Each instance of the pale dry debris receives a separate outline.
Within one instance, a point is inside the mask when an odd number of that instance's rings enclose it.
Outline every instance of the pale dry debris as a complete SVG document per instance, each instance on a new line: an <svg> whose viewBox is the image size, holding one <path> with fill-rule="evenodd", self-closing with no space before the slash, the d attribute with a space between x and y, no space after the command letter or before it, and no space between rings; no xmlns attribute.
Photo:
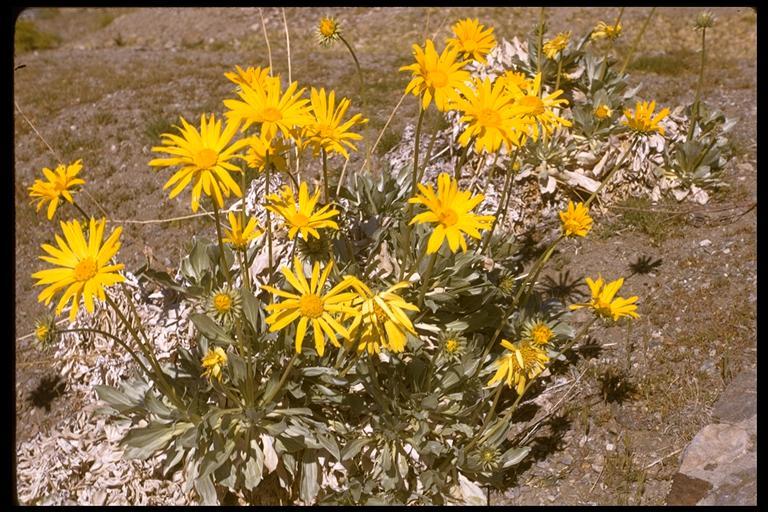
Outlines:
<svg viewBox="0 0 768 512"><path fill-rule="evenodd" d="M87 404L48 431L42 431L17 446L17 489L20 503L54 505L77 504L107 505L120 504L149 504L153 505L186 504L192 501L191 495L183 492L179 481L159 479L156 470L163 457L154 457L144 461L126 460L118 443L127 433L131 425L127 422L116 422L97 412L98 400L92 386L99 385L115 386L135 371L135 364L123 348L107 337L90 333L64 333L57 340L54 360L72 398L74 404ZM126 271L126 286L134 296L137 311L155 344L156 353L160 362L167 360L179 345L189 348L193 330L188 318L191 307L188 303L165 304L165 296L156 293L146 296L135 276ZM126 340L130 339L111 309L101 303L92 316L80 311L72 328L94 328L113 333ZM113 291L112 295L121 305L126 298Z"/></svg>

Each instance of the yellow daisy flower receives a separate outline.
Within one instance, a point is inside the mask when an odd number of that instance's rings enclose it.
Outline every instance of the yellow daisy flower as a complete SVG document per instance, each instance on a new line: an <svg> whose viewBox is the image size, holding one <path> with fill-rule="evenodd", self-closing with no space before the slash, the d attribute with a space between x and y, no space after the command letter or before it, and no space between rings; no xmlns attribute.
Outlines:
<svg viewBox="0 0 768 512"><path fill-rule="evenodd" d="M313 120L305 126L303 136L307 139L305 143L311 146L316 157L323 148L327 154L338 153L349 159L347 148L356 152L356 146L350 141L363 139L362 135L349 131L353 126L365 124L368 120L358 113L342 124L342 120L350 104L350 99L342 98L337 106L335 100L335 91L331 90L327 97L324 88L318 90L312 87L310 94Z"/></svg>
<svg viewBox="0 0 768 512"><path fill-rule="evenodd" d="M517 114L512 104L513 98L507 91L504 84L498 81L492 82L487 76L484 80L475 82L475 88L464 88L464 96L455 102L455 108L463 113L460 121L466 124L466 128L459 137L460 144L465 148L474 137L475 150L479 152L484 151L491 153L498 151L503 143L507 150L520 144L525 128L525 122L522 117Z"/></svg>
<svg viewBox="0 0 768 512"><path fill-rule="evenodd" d="M56 327L53 316L47 314L46 316L37 320L35 324L34 334L36 339L44 348L51 344L54 341L56 332Z"/></svg>
<svg viewBox="0 0 768 512"><path fill-rule="evenodd" d="M565 49L569 41L570 35L570 31L560 33L552 39L544 43L543 48L543 52L549 59L553 59L560 53Z"/></svg>
<svg viewBox="0 0 768 512"><path fill-rule="evenodd" d="M545 322L541 320L536 321L530 321L526 323L522 333L524 339L529 341L534 345L541 347L549 343L555 335L549 325Z"/></svg>
<svg viewBox="0 0 768 512"><path fill-rule="evenodd" d="M338 21L333 17L323 17L318 24L317 31L317 36L319 44L326 46L330 46L335 41L339 39L341 35L340 27Z"/></svg>
<svg viewBox="0 0 768 512"><path fill-rule="evenodd" d="M267 198L267 209L282 216L289 227L288 237L292 240L299 231L305 240L309 234L320 239L317 229L326 228L339 229L337 223L330 219L338 215L339 211L335 209L331 209L331 205L324 206L318 211L313 211L318 201L321 190L317 188L315 192L310 198L307 182L302 182L299 189L298 202L290 186L284 186L279 194L270 194Z"/></svg>
<svg viewBox="0 0 768 512"><path fill-rule="evenodd" d="M201 364L205 370L202 374L203 377L211 378L212 377L220 381L221 381L222 375L221 367L227 365L228 359L224 350L220 347L215 347L208 350L207 354L203 357Z"/></svg>
<svg viewBox="0 0 768 512"><path fill-rule="evenodd" d="M349 329L351 339L357 339L357 351L362 352L367 350L369 354L378 353L382 347L393 352L401 352L405 350L406 340L406 331L416 336L416 332L410 320L403 310L419 311L418 307L406 301L394 292L410 286L409 282L400 282L374 295L364 283L353 277L349 279L350 285L360 294L351 304L360 310L360 315L355 318Z"/></svg>
<svg viewBox="0 0 768 512"><path fill-rule="evenodd" d="M640 318L636 311L637 307L634 303L639 299L636 295L627 299L619 297L614 298L616 294L623 284L623 278L620 278L608 284L599 276L596 282L587 276L586 281L591 291L592 295L590 302L574 304L569 306L570 310L574 310L586 307L593 309L596 314L604 317L611 318L615 321L624 316L635 318Z"/></svg>
<svg viewBox="0 0 768 512"><path fill-rule="evenodd" d="M593 221L589 214L589 210L584 204L580 202L575 205L570 199L566 212L559 212L563 232L565 236L578 236L585 237L591 228Z"/></svg>
<svg viewBox="0 0 768 512"><path fill-rule="evenodd" d="M550 362L546 352L537 346L524 342L512 343L503 339L500 344L509 351L500 357L495 363L497 369L495 374L486 385L490 387L502 381L510 388L514 386L518 394L522 394L527 383L537 377L545 368L545 364Z"/></svg>
<svg viewBox="0 0 768 512"><path fill-rule="evenodd" d="M518 90L526 91L532 87L532 83L524 73L510 70L506 70L503 74L496 78L496 80L503 84L506 89L511 93Z"/></svg>
<svg viewBox="0 0 768 512"><path fill-rule="evenodd" d="M450 249L454 254L460 246L464 252L468 248L462 232L476 239L482 238L478 230L489 229L495 217L487 215L477 215L469 212L485 199L483 194L472 195L470 191L463 191L458 189L458 183L446 173L441 173L437 179L437 195L431 185L425 186L418 183L419 193L414 197L409 199L409 203L422 204L430 210L417 215L411 220L409 224L433 222L437 223L428 241L427 254L431 254L437 252L447 237Z"/></svg>
<svg viewBox="0 0 768 512"><path fill-rule="evenodd" d="M35 211L39 211L45 202L48 201L47 216L48 220L52 219L61 198L73 203L71 192L74 192L73 187L84 184L84 180L76 177L82 168L82 160L78 160L70 165L59 164L53 172L48 168L43 168L42 171L45 177L49 181L35 180L33 184L29 189L29 193L33 203L37 197L38 202Z"/></svg>
<svg viewBox="0 0 768 512"><path fill-rule="evenodd" d="M228 216L230 227L224 227L224 236L222 241L229 244L236 249L242 250L247 248L251 241L255 239L262 234L256 219L250 216L244 228L240 220L240 216L229 211Z"/></svg>
<svg viewBox="0 0 768 512"><path fill-rule="evenodd" d="M239 86L247 86L251 88L265 88L269 84L275 82L279 83L279 78L271 76L271 67L248 67L244 70L238 65L236 65L236 72L224 72L224 76Z"/></svg>
<svg viewBox="0 0 768 512"><path fill-rule="evenodd" d="M655 101L647 102L637 102L634 113L631 109L624 109L625 120L622 120L622 124L629 127L632 130L641 134L649 134L655 132L664 135L666 130L658 123L666 117L671 111L667 108L663 108L657 115L653 116L656 105Z"/></svg>
<svg viewBox="0 0 768 512"><path fill-rule="evenodd" d="M469 18L459 21L452 26L452 31L456 37L447 39L447 45L457 47L465 58L471 58L483 64L486 64L485 56L495 47L496 43L492 28L485 29L484 25L480 24L478 19L472 19Z"/></svg>
<svg viewBox="0 0 768 512"><path fill-rule="evenodd" d="M416 63L401 67L399 71L410 71L414 74L406 89L406 94L411 93L417 96L422 96L422 109L426 110L434 98L436 108L443 112L449 110L451 102L458 98L457 88L470 78L469 72L462 69L467 62L458 60L458 48L454 46L446 47L439 56L431 39L427 39L424 50L415 43L412 48Z"/></svg>
<svg viewBox="0 0 768 512"><path fill-rule="evenodd" d="M174 156L167 158L158 158L150 161L149 165L155 167L181 166L180 170L173 175L164 186L164 190L173 186L168 198L175 198L188 184L193 183L191 202L192 211L196 212L199 206L201 194L204 193L212 198L220 208L224 206L223 196L229 197L231 192L238 197L243 196L240 188L231 176L229 172L242 172L240 168L229 161L234 158L242 158L236 152L246 144L246 140L240 140L227 147L238 128L237 123L229 123L222 131L222 121L216 121L213 113L207 121L203 113L199 131L182 117L182 128L176 127L181 131L181 136L168 133L161 134L163 146L152 147L153 152L167 153Z"/></svg>
<svg viewBox="0 0 768 512"><path fill-rule="evenodd" d="M279 81L270 81L263 87L242 85L241 90L236 93L243 101L231 99L224 100L224 104L229 110L225 114L228 120L238 122L244 121L241 131L245 131L253 124L259 124L261 133L266 139L272 139L279 130L286 139L291 138L294 128L300 128L312 121L306 106L309 100L300 98L305 91L304 87L297 92L298 82L292 82L284 93L281 92L281 85Z"/></svg>
<svg viewBox="0 0 768 512"><path fill-rule="evenodd" d="M38 295L38 301L48 305L56 293L66 288L55 309L55 315L59 314L71 299L72 304L69 317L70 322L74 322L79 308L79 304L82 296L87 312L94 313L94 296L102 301L106 298L104 289L116 283L123 282L126 278L116 272L124 268L124 264L108 264L120 247L119 237L122 230L121 226L116 228L102 245L106 219L96 220L92 217L89 224L88 238L86 242L81 224L75 220L61 223L64 240L57 233L55 237L58 247L47 244L40 246L48 255L39 257L57 267L38 271L31 276L39 281L34 285L49 285Z"/></svg>
<svg viewBox="0 0 768 512"><path fill-rule="evenodd" d="M308 326L311 322L314 333L315 348L319 356L324 355L326 335L334 346L341 347L336 338L338 334L349 340L349 331L338 322L332 315L342 313L357 315L356 309L344 304L357 297L355 292L341 293L351 285L345 280L331 288L326 294L321 294L334 263L330 260L321 275L318 261L313 265L310 283L305 277L302 264L298 258L294 258L295 274L285 265L281 270L287 281L299 294L292 293L264 285L260 288L285 299L281 302L267 305L266 309L271 315L265 319L270 326L269 332L281 330L298 319L295 340L296 353L301 353L302 344Z"/></svg>
<svg viewBox="0 0 768 512"><path fill-rule="evenodd" d="M590 38L593 41L601 39L615 40L621 35L622 26L620 22L615 25L609 25L602 21L599 21L592 31Z"/></svg>
<svg viewBox="0 0 768 512"><path fill-rule="evenodd" d="M614 111L606 105L602 104L596 107L594 111L594 115L599 119L605 119L611 117Z"/></svg>
<svg viewBox="0 0 768 512"><path fill-rule="evenodd" d="M515 101L514 105L516 114L531 122L527 125L530 136L535 140L539 137L539 129L548 135L558 126L570 127L572 123L556 114L554 110L563 107L569 103L566 99L557 99L564 92L559 89L545 96L541 96L541 73L537 73L530 88L524 91L518 87L511 87Z"/></svg>
<svg viewBox="0 0 768 512"><path fill-rule="evenodd" d="M231 326L234 322L242 313L242 301L241 296L238 290L231 288L226 284L213 290L206 298L204 304L205 311L218 322L225 326Z"/></svg>
<svg viewBox="0 0 768 512"><path fill-rule="evenodd" d="M248 149L245 156L245 160L249 168L253 168L262 173L268 164L272 165L274 169L283 172L287 171L287 162L284 155L290 147L281 136L276 136L270 139L265 138L263 135L247 137Z"/></svg>

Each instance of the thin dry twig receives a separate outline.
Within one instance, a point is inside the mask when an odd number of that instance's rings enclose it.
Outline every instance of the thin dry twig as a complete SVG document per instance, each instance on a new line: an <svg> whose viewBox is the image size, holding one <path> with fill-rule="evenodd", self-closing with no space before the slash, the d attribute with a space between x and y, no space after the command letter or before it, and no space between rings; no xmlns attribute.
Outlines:
<svg viewBox="0 0 768 512"><path fill-rule="evenodd" d="M270 77L273 73L273 68L271 48L265 22L261 8L259 8L259 13L261 20L262 27L267 47L269 67L270 67Z"/></svg>
<svg viewBox="0 0 768 512"><path fill-rule="evenodd" d="M287 56L288 66L288 84L292 83L291 63L291 59L290 40L288 27L284 8L281 8L283 20L286 39Z"/></svg>

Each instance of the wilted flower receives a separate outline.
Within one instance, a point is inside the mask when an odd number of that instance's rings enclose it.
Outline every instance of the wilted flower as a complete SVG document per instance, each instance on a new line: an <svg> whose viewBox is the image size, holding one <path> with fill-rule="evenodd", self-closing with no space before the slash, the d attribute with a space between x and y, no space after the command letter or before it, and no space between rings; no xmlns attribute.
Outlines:
<svg viewBox="0 0 768 512"><path fill-rule="evenodd" d="M42 347L46 347L54 340L56 331L56 326L54 321L54 317L50 315L41 318L36 321L34 333L35 337Z"/></svg>
<svg viewBox="0 0 768 512"><path fill-rule="evenodd" d="M594 113L595 117L599 119L605 119L611 117L614 111L605 104L600 104L595 108Z"/></svg>
<svg viewBox="0 0 768 512"><path fill-rule="evenodd" d="M621 36L622 26L620 22L615 25L609 25L600 20L594 28L590 37L592 41L602 39L614 40Z"/></svg>
<svg viewBox="0 0 768 512"><path fill-rule="evenodd" d="M513 344L507 340L502 340L501 345L509 351L498 358L495 364L497 368L495 375L489 381L487 386L492 386L502 381L511 388L514 386L518 394L522 394L527 383L537 377L544 369L549 359L545 351L537 346L525 341L518 342Z"/></svg>
<svg viewBox="0 0 768 512"><path fill-rule="evenodd" d="M212 377L220 381L221 381L222 375L221 367L227 365L228 359L224 350L220 347L215 347L208 350L207 354L203 357L201 364L205 370L202 374L203 377L211 378Z"/></svg>
<svg viewBox="0 0 768 512"><path fill-rule="evenodd" d="M698 30L702 29L711 28L716 20L716 18L711 11L703 11L698 14L695 21L695 28Z"/></svg>
<svg viewBox="0 0 768 512"><path fill-rule="evenodd" d="M328 46L340 38L341 33L338 21L333 17L323 17L318 24L317 31L318 43L324 46Z"/></svg>
<svg viewBox="0 0 768 512"><path fill-rule="evenodd" d="M543 50L548 59L553 59L566 48L570 37L570 31L560 33L552 39L544 43Z"/></svg>

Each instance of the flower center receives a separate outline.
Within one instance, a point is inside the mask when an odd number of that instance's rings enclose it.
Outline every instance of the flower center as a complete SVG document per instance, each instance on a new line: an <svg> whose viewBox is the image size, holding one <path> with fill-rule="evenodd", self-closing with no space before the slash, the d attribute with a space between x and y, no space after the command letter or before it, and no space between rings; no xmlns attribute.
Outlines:
<svg viewBox="0 0 768 512"><path fill-rule="evenodd" d="M449 338L445 343L445 348L446 352L450 353L454 353L458 350L459 346L459 341L454 338Z"/></svg>
<svg viewBox="0 0 768 512"><path fill-rule="evenodd" d="M495 457L495 453L491 450L487 449L483 451L481 456L483 461L487 463L490 462L494 461Z"/></svg>
<svg viewBox="0 0 768 512"><path fill-rule="evenodd" d="M539 325L533 329L532 336L535 343L542 345L547 343L550 339L552 335L552 332L547 325Z"/></svg>
<svg viewBox="0 0 768 512"><path fill-rule="evenodd" d="M218 159L218 153L213 150L208 148L204 148L196 153L193 158L195 165L201 169L207 169L213 167L217 163Z"/></svg>
<svg viewBox="0 0 768 512"><path fill-rule="evenodd" d="M483 108L480 112L478 116L478 124L488 127L497 128L501 125L502 119L500 115L496 110L488 108Z"/></svg>
<svg viewBox="0 0 768 512"><path fill-rule="evenodd" d="M438 215L438 221L446 227L454 226L458 221L458 216L454 210L450 208L444 208Z"/></svg>
<svg viewBox="0 0 768 512"><path fill-rule="evenodd" d="M383 323L389 320L389 318L385 312L378 304L374 303L373 311L376 317L376 318L379 323Z"/></svg>
<svg viewBox="0 0 768 512"><path fill-rule="evenodd" d="M38 340L41 340L45 338L48 334L49 330L47 326L48 325L39 325L35 330L35 334Z"/></svg>
<svg viewBox="0 0 768 512"><path fill-rule="evenodd" d="M64 191L68 188L66 180L57 180L54 184L54 189L58 192Z"/></svg>
<svg viewBox="0 0 768 512"><path fill-rule="evenodd" d="M263 109L261 113L264 121L269 122L275 122L281 120L283 116L281 111L273 107L268 107Z"/></svg>
<svg viewBox="0 0 768 512"><path fill-rule="evenodd" d="M98 268L96 262L91 258L85 258L78 263L74 268L74 277L76 281L84 282L90 279L96 275Z"/></svg>
<svg viewBox="0 0 768 512"><path fill-rule="evenodd" d="M214 296L213 303L214 307L218 312L222 313L226 313L231 309L232 303L232 299L228 294L224 293L220 293Z"/></svg>
<svg viewBox="0 0 768 512"><path fill-rule="evenodd" d="M309 218L303 214L301 213L296 213L293 217L291 221L292 224L298 227L303 227L309 224Z"/></svg>
<svg viewBox="0 0 768 512"><path fill-rule="evenodd" d="M439 69L433 69L428 72L427 77L427 82L431 87L440 88L445 87L448 82L448 75L443 71Z"/></svg>
<svg viewBox="0 0 768 512"><path fill-rule="evenodd" d="M477 49L477 45L478 46L476 41L472 39L468 39L463 41L463 45L465 52L469 52L468 53L472 52Z"/></svg>
<svg viewBox="0 0 768 512"><path fill-rule="evenodd" d="M306 317L313 318L319 318L324 312L323 302L321 298L314 294L308 294L302 296L299 300L299 306L301 314Z"/></svg>
<svg viewBox="0 0 768 512"><path fill-rule="evenodd" d="M323 36L328 37L333 36L336 30L336 24L332 20L328 19L323 19L320 24L320 31Z"/></svg>
<svg viewBox="0 0 768 512"><path fill-rule="evenodd" d="M334 132L335 134L333 127L332 127L328 125L322 124L318 126L318 135L322 138L334 138Z"/></svg>
<svg viewBox="0 0 768 512"><path fill-rule="evenodd" d="M526 108L527 114L537 116L543 114L545 111L544 105L540 98L536 96L527 96L527 95L519 100L519 104Z"/></svg>

